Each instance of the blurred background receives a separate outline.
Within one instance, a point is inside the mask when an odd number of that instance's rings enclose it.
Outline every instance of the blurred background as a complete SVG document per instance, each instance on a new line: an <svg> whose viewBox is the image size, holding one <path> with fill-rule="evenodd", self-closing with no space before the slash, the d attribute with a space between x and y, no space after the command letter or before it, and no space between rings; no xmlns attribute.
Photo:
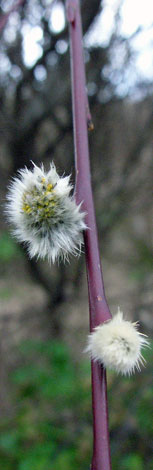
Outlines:
<svg viewBox="0 0 153 470"><path fill-rule="evenodd" d="M47 262L29 260L25 250L12 239L4 213L7 188L10 180L20 167L31 167L31 160L48 168L53 159L59 173L71 174L74 183L74 166L68 34L63 1L40 0L18 1L18 9L11 12L7 21L7 14L16 2L11 0L1 0L0 5L0 101L0 181L1 203L0 238L0 328L1 332L0 351L0 412L1 416L0 433L0 465L3 470L88 470L92 453L92 425L90 375L90 363L83 353L88 332L88 298L84 254L79 260L71 259L70 263L49 266ZM106 294L112 313L116 313L118 304L128 318L139 320L141 331L152 337L153 323L152 315L153 297L151 288L153 276L151 260L152 216L151 196L153 140L153 22L152 0L97 0L91 1L81 0L88 97L95 130L89 135L93 191L95 204ZM151 349L144 353L148 363L141 373L131 378L122 378L108 372L110 434L113 469L134 470L151 470L151 434L152 430L151 409Z"/></svg>

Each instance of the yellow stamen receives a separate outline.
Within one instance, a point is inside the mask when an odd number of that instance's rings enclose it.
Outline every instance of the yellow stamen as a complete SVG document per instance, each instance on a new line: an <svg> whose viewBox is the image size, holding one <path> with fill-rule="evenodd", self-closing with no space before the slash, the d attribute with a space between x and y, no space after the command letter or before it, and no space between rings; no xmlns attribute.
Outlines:
<svg viewBox="0 0 153 470"><path fill-rule="evenodd" d="M50 183L48 183L47 186L47 191L51 192L51 191L53 187L54 186Z"/></svg>
<svg viewBox="0 0 153 470"><path fill-rule="evenodd" d="M31 209L29 205L24 205L22 208L23 211L27 213L30 213L31 211Z"/></svg>

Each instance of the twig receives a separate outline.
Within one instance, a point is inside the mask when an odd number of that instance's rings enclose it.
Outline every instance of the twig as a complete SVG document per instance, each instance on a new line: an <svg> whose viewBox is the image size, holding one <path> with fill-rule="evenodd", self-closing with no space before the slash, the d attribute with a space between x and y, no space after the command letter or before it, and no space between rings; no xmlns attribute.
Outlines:
<svg viewBox="0 0 153 470"><path fill-rule="evenodd" d="M69 25L71 49L71 67L72 89L73 113L74 137L76 176L76 184L75 191L77 204L82 203L82 209L86 211L86 221L88 228L84 235L89 297L90 319L90 331L99 324L110 319L111 315L106 301L103 282L98 242L94 207L92 193L90 171L88 143L87 120L87 102L85 84L85 72L83 59L82 42L82 32L81 19L79 5L79 0L67 0L66 4L67 14ZM91 470L110 470L111 468L108 426L107 395L106 386L106 373L104 368L99 364L92 361L92 395L93 417L93 435L94 439L93 446L93 456Z"/></svg>

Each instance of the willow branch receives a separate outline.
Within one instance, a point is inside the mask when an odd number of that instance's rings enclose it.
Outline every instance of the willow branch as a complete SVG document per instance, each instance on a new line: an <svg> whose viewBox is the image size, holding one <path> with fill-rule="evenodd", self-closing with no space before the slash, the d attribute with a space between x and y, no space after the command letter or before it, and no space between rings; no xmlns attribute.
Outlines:
<svg viewBox="0 0 153 470"><path fill-rule="evenodd" d="M86 223L88 227L84 235L88 284L90 319L90 332L96 326L105 321L109 320L111 316L106 300L103 281L98 243L95 215L92 192L91 181L89 157L87 122L88 118L87 113L87 103L85 83L85 71L83 58L82 41L82 32L81 19L79 5L79 0L67 0L66 4L67 12L67 17L69 24L71 52L70 51L71 63L72 97L73 109L74 144L75 150L76 184L75 190L76 194L76 200L78 204L83 201L82 208L86 213ZM106 378L105 369L98 363L92 361L92 395L93 417L93 456L91 470L111 470L108 424L107 395Z"/></svg>

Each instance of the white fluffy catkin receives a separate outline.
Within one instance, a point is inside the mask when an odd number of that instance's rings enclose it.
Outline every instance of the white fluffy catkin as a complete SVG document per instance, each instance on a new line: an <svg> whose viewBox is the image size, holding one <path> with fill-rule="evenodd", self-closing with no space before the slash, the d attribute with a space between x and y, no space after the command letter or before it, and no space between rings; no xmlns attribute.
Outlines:
<svg viewBox="0 0 153 470"><path fill-rule="evenodd" d="M55 165L51 162L49 171L46 173L42 164L40 168L33 164L32 172L26 168L19 170L19 177L14 178L10 186L7 198L8 203L6 209L7 216L10 222L14 226L13 235L21 242L26 242L30 257L46 258L54 263L56 259L68 259L68 255L72 254L76 255L80 254L81 248L83 241L82 232L86 227L84 220L85 213L81 212L81 205L76 205L74 197L69 195L72 189L70 182L70 176L61 177L57 174Z"/></svg>
<svg viewBox="0 0 153 470"><path fill-rule="evenodd" d="M141 353L141 349L149 345L145 335L144 335L137 330L138 323L133 323L124 319L123 318L123 314L119 308L117 314L110 320L102 324L95 328L88 338L88 344L85 351L89 353L91 358L104 364L105 367L113 370L124 375L131 375L137 369L139 372L145 361Z"/></svg>

